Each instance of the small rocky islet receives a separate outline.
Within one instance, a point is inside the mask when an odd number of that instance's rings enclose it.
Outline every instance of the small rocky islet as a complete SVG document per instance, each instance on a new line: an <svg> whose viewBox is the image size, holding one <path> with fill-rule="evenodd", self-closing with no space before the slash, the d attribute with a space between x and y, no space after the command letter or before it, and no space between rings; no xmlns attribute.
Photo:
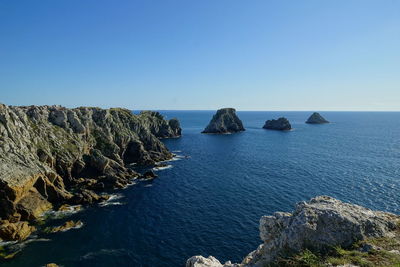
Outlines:
<svg viewBox="0 0 400 267"><path fill-rule="evenodd" d="M158 162L170 159L174 156L159 139L166 138L175 138L181 135L180 122L176 119L166 120L159 112L145 111L136 116L130 110L119 108L105 109L90 107L83 107L71 109L59 106L8 106L0 103L0 241L23 241L34 231L36 222L41 219L44 212L53 209L64 209L66 205L84 205L107 200L108 196L101 193L127 186L132 180L141 176L129 166L150 166ZM69 228L73 223L64 226Z"/></svg>
<svg viewBox="0 0 400 267"><path fill-rule="evenodd" d="M311 124L322 124L329 123L329 121L328 121L317 112L315 112L307 119L306 123Z"/></svg>
<svg viewBox="0 0 400 267"><path fill-rule="evenodd" d="M265 129L273 130L288 131L292 129L291 125L288 119L284 117L281 117L281 118L269 120L266 121L263 127Z"/></svg>
<svg viewBox="0 0 400 267"><path fill-rule="evenodd" d="M207 126L201 133L216 134L224 134L235 133L245 131L243 124L236 114L236 110L233 108L222 108L224 109L219 109L216 113L212 118L210 122Z"/></svg>

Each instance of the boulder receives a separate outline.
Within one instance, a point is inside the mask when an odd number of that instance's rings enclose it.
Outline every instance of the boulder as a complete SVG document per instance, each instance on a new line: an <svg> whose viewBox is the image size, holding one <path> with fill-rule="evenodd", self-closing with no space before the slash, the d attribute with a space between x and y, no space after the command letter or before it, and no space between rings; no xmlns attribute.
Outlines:
<svg viewBox="0 0 400 267"><path fill-rule="evenodd" d="M293 213L281 212L277 212L271 216L263 216L260 220L260 237L263 242L256 250L252 252L239 264L227 264L221 265L218 260L212 257L207 259L200 256L191 257L186 266L199 266L203 267L214 266L236 266L240 267L267 266L279 259L307 250L320 254L325 253L335 247L350 248L358 242L372 239L377 240L384 240L385 245L393 243L395 247L400 244L400 216L394 214L378 211L374 211L360 206L342 202L336 199L326 196L320 196L314 198L307 202L301 202L297 204ZM372 248L364 248L367 250Z"/></svg>
<svg viewBox="0 0 400 267"><path fill-rule="evenodd" d="M314 112L308 119L306 122L306 123L311 124L320 124L329 123L329 121L328 121L319 114L320 113Z"/></svg>
<svg viewBox="0 0 400 267"><path fill-rule="evenodd" d="M319 196L307 202L301 202L297 204L293 213L278 212L271 216L263 216L260 221L260 238L264 241L264 245L261 260L268 262L272 261L282 252L288 247L292 250L298 252L306 248L316 251L322 251L335 246L348 247L358 241L363 240L369 237L382 237L389 236L396 228L396 216L392 214L378 211L374 211L357 205L348 204L327 196Z"/></svg>
<svg viewBox="0 0 400 267"><path fill-rule="evenodd" d="M229 133L234 133L242 131L245 131L242 122L238 117L236 114L236 110L232 108L224 108L219 110L218 110L216 114L215 114L208 125L203 131L202 133L224 134Z"/></svg>
<svg viewBox="0 0 400 267"><path fill-rule="evenodd" d="M210 256L207 258L206 258L202 256L194 256L190 258L189 258L186 263L186 267L223 267L219 260L212 256Z"/></svg>
<svg viewBox="0 0 400 267"><path fill-rule="evenodd" d="M285 131L293 129L292 128L290 123L287 118L282 117L276 120L275 119L269 120L266 121L264 126L263 127L264 129L277 130Z"/></svg>

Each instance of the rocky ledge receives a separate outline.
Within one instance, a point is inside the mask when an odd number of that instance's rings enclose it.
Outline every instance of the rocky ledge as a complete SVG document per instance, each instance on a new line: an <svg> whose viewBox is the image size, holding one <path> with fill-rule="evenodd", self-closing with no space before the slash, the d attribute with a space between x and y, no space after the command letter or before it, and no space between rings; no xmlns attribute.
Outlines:
<svg viewBox="0 0 400 267"><path fill-rule="evenodd" d="M224 134L229 133L234 133L242 131L245 131L242 122L238 117L236 114L236 110L232 108L222 108L224 109L219 109L215 115L213 117L208 125L204 130L202 133Z"/></svg>
<svg viewBox="0 0 400 267"><path fill-rule="evenodd" d="M319 196L307 202L302 202L297 204L293 213L278 212L271 216L263 216L260 221L260 237L263 242L256 250L252 252L240 263L235 264L230 262L222 264L215 258L211 256L207 258L200 256L195 256L187 260L186 267L236 267L289 266L397 266L400 262L400 217L390 213L375 211L359 206L345 203L333 198L325 196Z"/></svg>
<svg viewBox="0 0 400 267"><path fill-rule="evenodd" d="M118 188L122 188L139 175L130 167L136 165L151 165L156 162L169 159L173 156L159 139L164 138L179 137L181 133L179 121L175 119L166 121L160 113L147 111L135 116L130 110L117 108L107 109L84 107L70 109L59 106L23 106L19 107L0 104L0 240L25 240L35 228L32 224L41 217L42 213L50 209L56 209L65 204L87 204L105 199L98 193Z"/></svg>
<svg viewBox="0 0 400 267"><path fill-rule="evenodd" d="M311 124L320 124L329 123L329 121L328 121L319 114L320 113L314 112L308 119L306 122L306 123Z"/></svg>
<svg viewBox="0 0 400 267"><path fill-rule="evenodd" d="M292 129L291 125L288 119L282 117L276 120L275 119L269 120L266 121L264 126L262 127L265 129L276 130L287 131Z"/></svg>

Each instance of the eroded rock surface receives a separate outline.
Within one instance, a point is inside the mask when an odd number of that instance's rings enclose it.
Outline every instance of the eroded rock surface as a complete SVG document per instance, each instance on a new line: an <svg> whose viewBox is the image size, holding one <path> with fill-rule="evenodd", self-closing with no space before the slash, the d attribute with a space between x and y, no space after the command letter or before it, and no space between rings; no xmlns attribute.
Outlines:
<svg viewBox="0 0 400 267"><path fill-rule="evenodd" d="M206 258L200 256L196 256L189 259L186 265L188 267L192 266L203 267L216 266L223 267L234 266L243 267L258 266L265 266L281 257L300 252L306 249L319 253L334 247L349 247L358 241L367 240L373 238L391 238L393 242L399 239L399 227L400 217L390 213L375 211L356 205L345 203L333 198L325 196L319 196L307 202L301 202L297 204L293 213L277 212L271 216L263 216L260 221L260 237L263 242L256 250L252 252L239 264L233 264L229 262L223 265L216 259L212 257Z"/></svg>
<svg viewBox="0 0 400 267"><path fill-rule="evenodd" d="M126 186L132 178L137 177L138 173L125 166L132 165L151 165L156 162L169 159L173 156L159 139L164 138L178 137L181 133L179 122L175 119L166 121L160 113L150 111L135 115L129 110L119 108L107 109L84 107L70 109L59 106L9 106L0 104L0 217L3 223L0 238L6 240L21 240L27 238L28 222L33 222L45 211L66 204L88 204L98 201L102 201L104 197L98 193ZM11 233L14 228L16 233Z"/></svg>
<svg viewBox="0 0 400 267"><path fill-rule="evenodd" d="M232 108L224 108L219 110L218 110L216 114L215 114L208 125L204 130L202 133L224 134L229 133L234 133L238 132L243 131L245 130L241 121L236 114L236 110Z"/></svg>

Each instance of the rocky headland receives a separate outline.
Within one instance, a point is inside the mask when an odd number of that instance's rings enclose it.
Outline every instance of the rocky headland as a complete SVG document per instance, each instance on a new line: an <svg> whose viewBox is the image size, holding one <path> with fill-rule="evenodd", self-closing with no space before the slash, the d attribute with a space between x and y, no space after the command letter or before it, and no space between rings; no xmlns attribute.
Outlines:
<svg viewBox="0 0 400 267"><path fill-rule="evenodd" d="M241 131L245 131L242 122L238 117L236 114L236 110L232 108L224 108L218 110L202 133L223 134L240 132Z"/></svg>
<svg viewBox="0 0 400 267"><path fill-rule="evenodd" d="M301 202L297 204L293 213L277 212L271 216L263 216L260 220L260 237L263 242L257 249L246 256L241 263L236 263L227 262L223 265L215 258L211 256L207 258L200 256L195 256L187 260L186 267L253 267L276 266L398 266L400 262L400 216L393 214L379 211L375 211L356 205L348 204L327 196L319 196L307 202Z"/></svg>
<svg viewBox="0 0 400 267"><path fill-rule="evenodd" d="M106 109L90 107L82 107L70 109L59 106L7 106L0 103L0 240L25 240L35 229L35 223L45 211L71 205L89 204L109 198L100 193L119 188L123 188L140 175L131 168L137 165L152 165L159 161L171 159L173 156L159 139L179 137L182 133L177 119L165 120L160 113L147 111L135 116L130 110L118 108Z"/></svg>
<svg viewBox="0 0 400 267"><path fill-rule="evenodd" d="M329 123L329 121L328 121L324 118L317 112L315 112L307 119L306 123L311 124L322 124Z"/></svg>
<svg viewBox="0 0 400 267"><path fill-rule="evenodd" d="M287 131L292 129L291 125L288 119L284 117L282 117L275 120L276 119L268 120L266 121L263 127L265 129L274 130Z"/></svg>

